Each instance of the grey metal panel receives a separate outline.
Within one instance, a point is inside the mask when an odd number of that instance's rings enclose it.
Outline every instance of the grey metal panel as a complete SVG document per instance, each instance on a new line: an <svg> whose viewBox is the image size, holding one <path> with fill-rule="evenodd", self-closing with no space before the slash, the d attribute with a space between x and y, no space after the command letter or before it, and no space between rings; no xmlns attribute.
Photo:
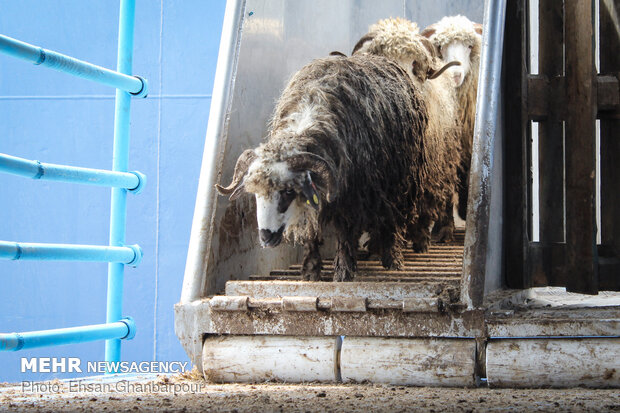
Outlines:
<svg viewBox="0 0 620 413"><path fill-rule="evenodd" d="M421 30L445 16L461 14L467 17L472 21L479 23L483 21L485 0L455 0L433 1L432 2L415 0L404 0L405 6L405 17L417 23Z"/></svg>
<svg viewBox="0 0 620 413"><path fill-rule="evenodd" d="M468 308L482 307L485 287L490 291L499 287L501 272L502 234L501 217L502 199L501 195L502 171L500 137L503 132L500 113L502 105L501 90L502 61L506 0L490 0L486 7L477 99L477 109L472 154L463 271L461 287L461 302L467 304ZM485 276L489 277L488 283Z"/></svg>
<svg viewBox="0 0 620 413"><path fill-rule="evenodd" d="M417 16L421 27L447 15L472 11L466 15L475 20L482 21L482 2L441 0L415 3L403 0L374 1L370 0L300 0L296 1L274 0L230 0L240 7L244 7L238 39L232 35L228 41L222 41L221 48L229 48L228 53L221 52L217 70L225 73L218 79L232 89L218 97L215 90L206 142L205 156L210 159L203 164L181 302L186 302L221 291L228 279L245 279L252 274L267 272L275 267L285 267L300 259L301 247L281 246L275 249L261 249L257 243L254 199L244 196L236 204L215 195L213 184L230 182L236 159L243 150L256 146L267 136L267 125L276 100L292 74L313 59L325 56L333 49L349 53L356 42L367 30L369 25L382 18L401 16L408 14ZM240 24L232 18L225 24ZM216 122L221 128L211 127Z"/></svg>

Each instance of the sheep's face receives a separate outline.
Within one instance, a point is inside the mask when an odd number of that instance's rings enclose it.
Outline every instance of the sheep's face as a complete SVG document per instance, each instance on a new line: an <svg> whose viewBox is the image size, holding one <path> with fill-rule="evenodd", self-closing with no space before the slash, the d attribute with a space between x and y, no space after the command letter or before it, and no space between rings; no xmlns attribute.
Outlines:
<svg viewBox="0 0 620 413"><path fill-rule="evenodd" d="M293 172L285 161L268 164L257 160L250 167L245 183L246 191L254 193L256 201L257 213L257 220L260 242L263 247L275 247L280 244L286 233L291 227L299 227L309 220L305 219L318 209L320 201L317 189L311 178L310 171Z"/></svg>
<svg viewBox="0 0 620 413"><path fill-rule="evenodd" d="M447 62L456 61L460 62L460 66L453 66L446 70L455 87L460 87L468 74L470 69L470 56L474 45L465 43L458 41L453 41L443 46L442 46L440 51L443 61Z"/></svg>
<svg viewBox="0 0 620 413"><path fill-rule="evenodd" d="M256 194L257 218L260 242L263 247L274 247L280 244L283 238L283 235L288 223L301 214L301 209L304 207L299 205L297 192L293 189L283 189L273 193L266 197Z"/></svg>
<svg viewBox="0 0 620 413"><path fill-rule="evenodd" d="M248 149L241 154L237 161L232 182L226 187L215 185L221 195L229 195L232 201L243 193L255 194L257 206L257 218L260 242L263 247L275 247L286 237L295 241L300 241L314 237L319 232L318 215L321 205L321 199L331 203L337 195L334 177L330 164L326 160L315 154L307 152L297 152L283 160L277 157L273 160L274 151L261 146L256 150Z"/></svg>

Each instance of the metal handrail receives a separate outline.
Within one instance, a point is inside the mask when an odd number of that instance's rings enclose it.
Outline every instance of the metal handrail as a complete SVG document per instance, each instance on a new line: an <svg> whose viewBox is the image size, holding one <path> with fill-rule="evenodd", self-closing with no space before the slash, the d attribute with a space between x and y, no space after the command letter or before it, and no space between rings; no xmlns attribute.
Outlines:
<svg viewBox="0 0 620 413"><path fill-rule="evenodd" d="M142 249L137 245L120 247L114 246L105 246L62 244L23 243L0 241L0 259L13 260L39 260L72 261L115 262L136 266L138 265L142 257Z"/></svg>
<svg viewBox="0 0 620 413"><path fill-rule="evenodd" d="M46 163L35 160L29 160L0 153L0 172L12 174L28 178L104 186L125 188L135 193L139 193L146 181L145 175L137 171L127 172L119 172L54 164Z"/></svg>
<svg viewBox="0 0 620 413"><path fill-rule="evenodd" d="M133 338L137 329L131 317L122 317L122 305L124 268L125 264L137 266L142 257L142 251L138 245L125 246L126 210L126 196L128 191L139 192L145 184L146 177L138 172L128 172L130 109L131 97L146 97L148 88L146 79L131 75L132 67L135 11L135 0L121 0L120 9L117 72L52 51L0 35L0 53L14 57L116 88L116 96L112 171L42 163L8 155L0 154L0 171L32 178L106 186L112 187L109 246L21 243L0 241L0 259L19 260L59 260L108 262L108 283L106 323L86 326L21 333L0 333L0 351L13 351L44 346L59 345L106 339L105 362L120 362L120 340Z"/></svg>
<svg viewBox="0 0 620 413"><path fill-rule="evenodd" d="M148 87L145 79L137 76L130 76L119 71L117 72L53 51L29 44L4 35L0 35L0 53L6 54L13 57L28 61L36 65L39 65L86 79L119 89L126 91L136 96L142 97L146 96Z"/></svg>

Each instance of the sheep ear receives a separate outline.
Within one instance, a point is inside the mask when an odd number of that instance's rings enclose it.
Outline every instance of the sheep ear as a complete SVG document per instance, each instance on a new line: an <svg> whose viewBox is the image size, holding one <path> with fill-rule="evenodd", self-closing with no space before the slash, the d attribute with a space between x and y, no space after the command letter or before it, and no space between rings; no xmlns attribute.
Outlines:
<svg viewBox="0 0 620 413"><path fill-rule="evenodd" d="M432 24L424 29L420 34L422 36L426 38L430 38L436 31L436 25Z"/></svg>
<svg viewBox="0 0 620 413"><path fill-rule="evenodd" d="M376 34L372 33L368 33L362 37L355 45L351 54L353 55L354 54L362 48L365 43L374 39Z"/></svg>
<svg viewBox="0 0 620 413"><path fill-rule="evenodd" d="M422 38L419 38L420 42L422 43L429 53L433 58L438 56L437 50L431 41L424 37L420 37Z"/></svg>
<svg viewBox="0 0 620 413"><path fill-rule="evenodd" d="M474 29L476 33L482 36L483 32L483 25L478 23L474 23Z"/></svg>
<svg viewBox="0 0 620 413"><path fill-rule="evenodd" d="M458 61L453 61L446 64L438 70L434 70L433 68L429 68L427 79L431 80L436 78L441 75L444 71L453 66L458 66L462 64Z"/></svg>
<svg viewBox="0 0 620 413"><path fill-rule="evenodd" d="M339 51L333 51L328 55L332 56L345 57L347 57L347 55Z"/></svg>
<svg viewBox="0 0 620 413"><path fill-rule="evenodd" d="M230 195L230 199L233 200L239 197L244 190L243 180L251 164L257 157L256 153L252 149L248 149L241 154L238 159L235 167L232 182L227 187L223 187L217 183L215 186L220 195Z"/></svg>

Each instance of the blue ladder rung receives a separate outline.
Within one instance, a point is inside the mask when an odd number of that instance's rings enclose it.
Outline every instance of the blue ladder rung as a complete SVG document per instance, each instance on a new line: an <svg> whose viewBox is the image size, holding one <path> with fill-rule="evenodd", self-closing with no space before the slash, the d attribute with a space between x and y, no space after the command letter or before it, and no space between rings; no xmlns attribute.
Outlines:
<svg viewBox="0 0 620 413"><path fill-rule="evenodd" d="M106 246L63 244L23 243L0 241L0 259L9 260L44 260L77 261L113 262L127 264L135 267L139 264L142 258L142 250L138 245L124 246Z"/></svg>
<svg viewBox="0 0 620 413"><path fill-rule="evenodd" d="M0 35L0 52L16 58L28 61L35 64L47 67L69 74L129 92L131 94L138 97L146 97L148 90L148 86L146 80L138 76L131 76L114 71L49 50L20 41L4 35Z"/></svg>
<svg viewBox="0 0 620 413"><path fill-rule="evenodd" d="M62 345L109 339L132 339L135 335L136 329L134 321L131 317L126 317L117 322L76 327L47 330L18 333L0 333L0 351L15 351L57 345Z"/></svg>
<svg viewBox="0 0 620 413"><path fill-rule="evenodd" d="M78 183L102 186L125 188L135 193L139 193L146 183L146 176L139 172L120 172L70 166L46 163L12 156L0 153L0 172L7 173L29 178Z"/></svg>

